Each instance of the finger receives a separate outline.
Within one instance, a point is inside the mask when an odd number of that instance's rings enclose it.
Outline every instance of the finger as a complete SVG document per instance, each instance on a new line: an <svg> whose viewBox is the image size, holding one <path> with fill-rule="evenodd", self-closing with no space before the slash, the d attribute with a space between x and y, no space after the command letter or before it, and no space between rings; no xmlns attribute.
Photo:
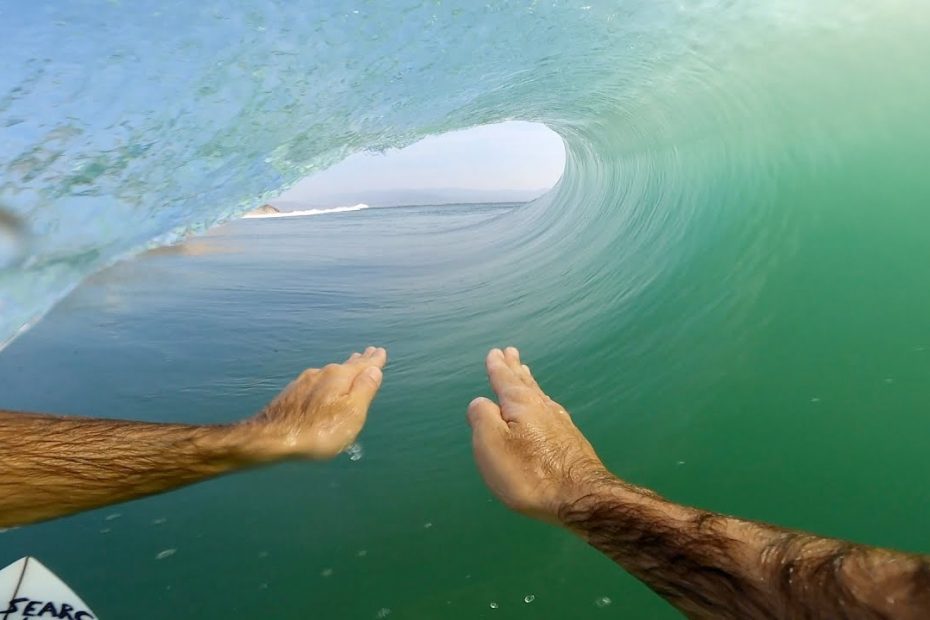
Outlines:
<svg viewBox="0 0 930 620"><path fill-rule="evenodd" d="M509 389L522 384L522 382L507 362L504 356L504 352L499 349L492 349L489 353L486 359L486 368L491 386L494 391L499 397Z"/></svg>
<svg viewBox="0 0 930 620"><path fill-rule="evenodd" d="M569 414L545 392L541 388L533 375L529 366L525 364L522 364L520 374L522 379L527 386L533 389L537 392L547 405L554 407L567 414Z"/></svg>
<svg viewBox="0 0 930 620"><path fill-rule="evenodd" d="M317 368L308 368L301 372L297 379L297 380L304 384L308 383L315 380L319 376L322 371Z"/></svg>
<svg viewBox="0 0 930 620"><path fill-rule="evenodd" d="M387 352L385 348L379 347L372 347L372 352L367 358L370 363L380 368L383 368L387 361Z"/></svg>
<svg viewBox="0 0 930 620"><path fill-rule="evenodd" d="M541 390L536 382L533 378L528 366L522 363L519 350L516 347L510 346L503 350L505 360L510 368L523 384L540 392Z"/></svg>
<svg viewBox="0 0 930 620"><path fill-rule="evenodd" d="M342 364L331 363L325 366L321 371L318 377L317 389L322 393L333 394L346 394L351 388L352 384L362 367L356 362L347 362Z"/></svg>
<svg viewBox="0 0 930 620"><path fill-rule="evenodd" d="M515 347L509 346L503 350L505 360L512 370L519 373L521 363L519 350Z"/></svg>
<svg viewBox="0 0 930 620"><path fill-rule="evenodd" d="M355 353L346 360L345 364L363 366L375 365L383 368L387 358L387 354L385 349L376 347L367 347L364 353Z"/></svg>
<svg viewBox="0 0 930 620"><path fill-rule="evenodd" d="M358 358L351 359L342 364L330 364L325 367L320 379L322 388L337 394L346 394L350 392L355 381L361 372L372 367L382 369L386 362L386 351L382 348L368 347L371 351L369 357L362 353Z"/></svg>
<svg viewBox="0 0 930 620"><path fill-rule="evenodd" d="M475 434L491 429L507 430L507 426L502 417L500 408L492 400L482 397L477 397L469 405L467 411L467 419L472 429Z"/></svg>
<svg viewBox="0 0 930 620"><path fill-rule="evenodd" d="M383 373L379 366L369 366L360 372L355 378L352 384L350 393L366 403L370 403L374 398L382 383L383 379Z"/></svg>
<svg viewBox="0 0 930 620"><path fill-rule="evenodd" d="M522 379L528 386L533 388L542 392L542 391L537 382L533 376L531 371L528 365L522 363L520 371L520 375Z"/></svg>

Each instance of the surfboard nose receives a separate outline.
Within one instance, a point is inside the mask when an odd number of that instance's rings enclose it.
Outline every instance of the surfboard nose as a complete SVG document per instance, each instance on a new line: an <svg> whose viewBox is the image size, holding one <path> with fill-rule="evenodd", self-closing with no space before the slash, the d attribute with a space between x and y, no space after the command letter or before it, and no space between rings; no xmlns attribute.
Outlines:
<svg viewBox="0 0 930 620"><path fill-rule="evenodd" d="M69 620L98 620L96 615L71 588L34 557L26 556L0 570L0 620L20 620L37 617L48 617Z"/></svg>

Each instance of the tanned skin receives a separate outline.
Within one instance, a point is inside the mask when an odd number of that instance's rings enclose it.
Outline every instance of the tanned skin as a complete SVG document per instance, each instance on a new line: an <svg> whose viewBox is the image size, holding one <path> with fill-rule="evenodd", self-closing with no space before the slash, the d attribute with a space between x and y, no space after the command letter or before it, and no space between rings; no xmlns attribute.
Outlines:
<svg viewBox="0 0 930 620"><path fill-rule="evenodd" d="M627 483L610 474L564 408L542 392L515 348L491 350L486 361L490 383L499 403L478 397L468 407L468 419L473 431L473 449L478 468L489 488L504 504L517 512L563 526L615 561L690 618L725 619L769 618L814 619L930 619L930 557L879 549L810 535L675 504L650 491Z"/></svg>
<svg viewBox="0 0 930 620"><path fill-rule="evenodd" d="M305 371L256 416L230 425L184 425L54 416L0 411L0 527L19 525L58 517L93 508L158 493L234 471L289 459L330 459L352 443L364 425L368 409L381 384L383 367L387 358L385 349L369 347L364 353L354 353L346 362Z"/></svg>

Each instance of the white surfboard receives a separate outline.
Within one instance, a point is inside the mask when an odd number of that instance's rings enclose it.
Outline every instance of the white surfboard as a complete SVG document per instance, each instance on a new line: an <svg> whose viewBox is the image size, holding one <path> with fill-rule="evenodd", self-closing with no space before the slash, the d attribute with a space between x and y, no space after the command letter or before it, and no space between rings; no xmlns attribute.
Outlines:
<svg viewBox="0 0 930 620"><path fill-rule="evenodd" d="M65 620L97 620L97 616L88 607L69 587L33 557L24 557L0 571L0 620L20 620L34 618Z"/></svg>

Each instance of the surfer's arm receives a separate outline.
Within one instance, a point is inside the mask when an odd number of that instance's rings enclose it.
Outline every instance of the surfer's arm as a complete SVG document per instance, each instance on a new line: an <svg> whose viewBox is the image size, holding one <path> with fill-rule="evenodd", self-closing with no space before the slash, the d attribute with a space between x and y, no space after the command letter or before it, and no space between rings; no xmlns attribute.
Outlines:
<svg viewBox="0 0 930 620"><path fill-rule="evenodd" d="M602 471L592 472L593 486L576 489L556 513L556 520L612 559L691 618L930 618L930 558L860 545L784 529L674 504L651 492L627 484Z"/></svg>
<svg viewBox="0 0 930 620"><path fill-rule="evenodd" d="M386 355L383 349L370 348L363 354L355 354L345 363L305 371L255 417L230 425L186 425L56 416L0 411L0 528L53 518L161 492L236 470L292 458L324 459L333 457L353 441L362 428L370 404L380 386Z"/></svg>
<svg viewBox="0 0 930 620"><path fill-rule="evenodd" d="M787 530L674 504L651 492L623 482L609 473L565 409L543 393L514 348L489 353L486 366L498 403L482 397L474 400L467 411L473 434L473 448L479 470L493 493L512 510L565 527L611 558L691 618L883 618L930 618L930 558L852 544Z"/></svg>

